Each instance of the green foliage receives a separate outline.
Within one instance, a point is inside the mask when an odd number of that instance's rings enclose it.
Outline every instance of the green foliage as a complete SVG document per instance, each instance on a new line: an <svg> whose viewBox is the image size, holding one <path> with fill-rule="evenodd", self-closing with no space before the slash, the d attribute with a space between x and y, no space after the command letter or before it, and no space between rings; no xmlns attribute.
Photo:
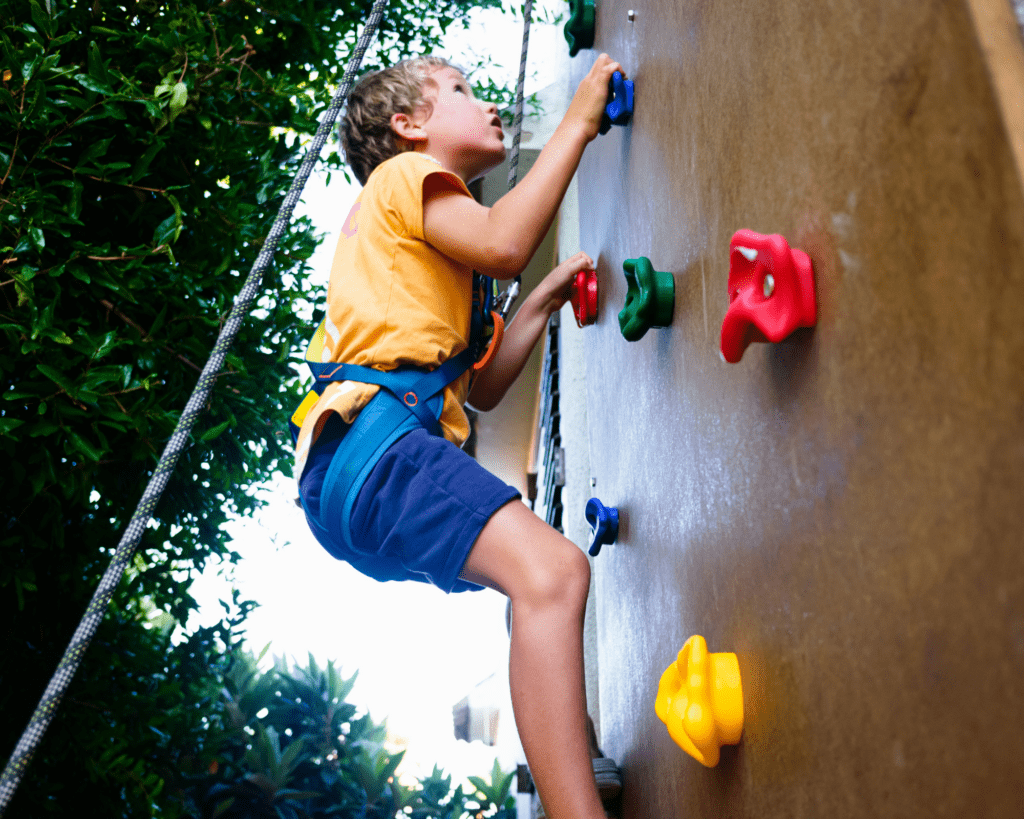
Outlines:
<svg viewBox="0 0 1024 819"><path fill-rule="evenodd" d="M271 8L244 0L0 0L0 461L0 573L2 745L12 749L61 655L177 421L226 314L265 237L366 14L371 0L282 0ZM254 315L244 325L130 569L7 816L175 816L166 803L171 772L206 753L205 703L214 695L209 681L225 661L221 654L251 603L226 602L227 624L198 632L177 648L170 641L171 625L185 621L196 603L187 592L189 577L215 556L233 562L239 558L221 527L230 514L248 514L260 504L252 490L277 469L288 473L291 454L282 433L298 395L295 349L309 334L310 305L319 299L305 267L318 239L307 219L296 219L277 251ZM366 67L435 48L438 36L477 6L498 5L498 0L392 0L378 51ZM271 783L291 781L301 769L278 727L269 726L253 753L277 766ZM329 154L327 168L341 168L337 153Z"/></svg>
<svg viewBox="0 0 1024 819"><path fill-rule="evenodd" d="M470 776L469 780L476 790L475 795L481 804L498 806L505 804L509 797L509 793L512 782L512 774L503 774L496 759L491 774L491 780L487 781L479 777Z"/></svg>
<svg viewBox="0 0 1024 819"><path fill-rule="evenodd" d="M489 781L472 776L476 793L466 795L461 785L453 790L451 779L435 767L432 775L414 784L401 784L394 774L404 754L388 752L384 745L386 730L345 700L356 678L343 679L331 663L320 669L311 656L307 667L290 669L280 660L269 673L261 675L253 658L237 652L224 678L223 696L210 713L212 755L203 775L180 777L182 800L191 815L218 819L362 817L380 819L408 816L412 819L459 819L464 816L476 819L514 819L514 797L508 795L513 774L504 774L496 762Z"/></svg>

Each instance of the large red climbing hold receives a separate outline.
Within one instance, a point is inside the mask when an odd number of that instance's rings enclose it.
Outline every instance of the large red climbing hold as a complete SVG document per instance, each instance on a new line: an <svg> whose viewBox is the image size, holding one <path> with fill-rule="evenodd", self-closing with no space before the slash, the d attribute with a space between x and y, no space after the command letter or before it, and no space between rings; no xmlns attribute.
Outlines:
<svg viewBox="0 0 1024 819"><path fill-rule="evenodd" d="M735 233L730 243L730 269L728 283L730 304L723 322L721 336L721 354L728 363L738 363L750 342L780 342L799 328L815 326L817 316L813 267L809 256L799 249L791 248L785 238L778 234L764 235L743 228Z"/></svg>

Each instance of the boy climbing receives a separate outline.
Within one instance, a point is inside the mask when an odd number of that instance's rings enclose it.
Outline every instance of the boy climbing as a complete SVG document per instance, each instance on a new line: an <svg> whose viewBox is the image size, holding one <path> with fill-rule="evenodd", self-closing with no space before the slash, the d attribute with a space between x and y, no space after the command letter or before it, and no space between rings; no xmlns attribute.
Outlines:
<svg viewBox="0 0 1024 819"><path fill-rule="evenodd" d="M597 136L612 74L623 69L603 53L582 81L562 121L523 181L490 208L475 202L466 186L505 159L502 125L495 105L475 99L462 72L437 57L409 60L363 78L350 94L342 131L346 158L364 188L344 224L332 266L325 319L307 354L318 384L297 412L296 474L300 476L300 495L311 529L327 550L377 580L422 580L449 592L491 587L510 597L512 611L510 679L517 726L542 803L552 819L605 819L591 764L596 751L585 703L582 632L590 575L585 553L533 514L510 488L460 450L470 431L463 404L485 411L496 406L519 374L551 315L567 301L575 274L595 264L580 252L550 272L524 301L487 367L472 369L485 317L475 296L474 272L499 279L513 278L524 269L549 228L587 144Z"/></svg>

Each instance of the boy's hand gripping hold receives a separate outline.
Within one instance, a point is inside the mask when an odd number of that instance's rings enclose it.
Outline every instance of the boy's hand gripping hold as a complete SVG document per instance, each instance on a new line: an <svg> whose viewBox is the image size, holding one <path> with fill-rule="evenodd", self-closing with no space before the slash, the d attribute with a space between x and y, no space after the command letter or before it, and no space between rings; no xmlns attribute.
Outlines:
<svg viewBox="0 0 1024 819"><path fill-rule="evenodd" d="M601 54L580 84L563 121L567 123L571 119L578 121L588 142L594 139L599 133L608 98L609 87L614 73L619 71L625 80L626 76L618 62L614 61L606 54Z"/></svg>
<svg viewBox="0 0 1024 819"><path fill-rule="evenodd" d="M500 401L521 372L531 352L544 330L551 315L560 309L570 299L572 282L579 271L594 268L594 262L586 253L579 252L554 268L528 296L505 331L502 343L490 365L477 375L467 402L480 411L492 410Z"/></svg>
<svg viewBox="0 0 1024 819"><path fill-rule="evenodd" d="M585 253L580 251L554 268L534 290L540 303L539 307L544 314L545 322L552 314L560 309L571 297L571 288L578 272L585 270L595 270L595 262Z"/></svg>

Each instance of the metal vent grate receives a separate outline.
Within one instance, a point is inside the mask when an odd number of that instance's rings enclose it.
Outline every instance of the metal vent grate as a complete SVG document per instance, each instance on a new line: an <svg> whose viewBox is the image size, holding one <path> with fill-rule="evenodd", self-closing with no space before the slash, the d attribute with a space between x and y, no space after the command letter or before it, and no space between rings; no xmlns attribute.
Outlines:
<svg viewBox="0 0 1024 819"><path fill-rule="evenodd" d="M538 514L542 514L547 523L562 533L562 492L565 482L565 453L561 445L559 375L559 339L560 313L554 313L549 321L545 338L543 367L540 386L540 406L537 435L538 449L537 494L531 501L531 506Z"/></svg>

